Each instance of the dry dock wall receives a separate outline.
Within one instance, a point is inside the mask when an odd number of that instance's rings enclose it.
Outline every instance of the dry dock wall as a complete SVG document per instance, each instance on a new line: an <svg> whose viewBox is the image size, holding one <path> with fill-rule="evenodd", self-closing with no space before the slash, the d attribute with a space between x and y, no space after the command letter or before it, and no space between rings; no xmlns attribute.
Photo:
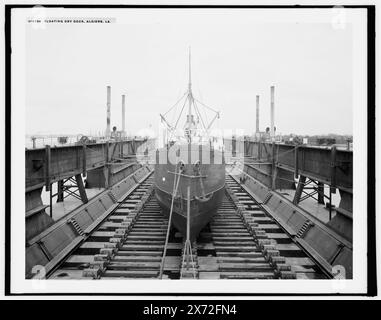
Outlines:
<svg viewBox="0 0 381 320"><path fill-rule="evenodd" d="M138 169L118 183L98 195L85 204L79 207L30 240L26 244L26 277L30 278L36 270L43 266L48 273L58 260L59 260L81 243L87 233L91 231L100 221L104 219L118 206L118 202L125 198L131 192L135 189L138 185L151 171L149 167L145 166Z"/></svg>
<svg viewBox="0 0 381 320"><path fill-rule="evenodd" d="M240 177L235 177L241 180L243 186L254 198L293 238L297 243L307 250L312 257L316 260L329 272L333 274L336 266L344 266L347 278L352 278L352 243L342 235L318 220L300 207L295 205L285 197L270 189L269 188L246 173L244 173Z"/></svg>

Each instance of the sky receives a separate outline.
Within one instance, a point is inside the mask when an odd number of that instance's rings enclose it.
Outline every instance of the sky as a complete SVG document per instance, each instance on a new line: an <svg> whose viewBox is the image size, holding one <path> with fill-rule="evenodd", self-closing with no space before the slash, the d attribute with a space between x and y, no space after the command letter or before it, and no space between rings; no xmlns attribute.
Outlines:
<svg viewBox="0 0 381 320"><path fill-rule="evenodd" d="M157 128L159 121L159 113L164 113L186 92L188 80L188 47L192 49L192 76L193 94L197 99L219 111L221 115L215 127L222 129L240 129L249 135L255 131L256 95L260 95L260 128L263 132L270 122L270 86L275 85L275 124L278 133L287 134L292 133L309 135L333 133L352 134L352 41L352 28L349 23L343 28L336 28L330 23L299 22L298 15L303 15L304 10L292 13L291 18L284 22L274 19L257 21L258 14L253 11L243 13L227 11L217 13L212 10L182 10L165 14L159 10L137 15L126 11L119 11L115 24L50 24L42 29L30 24L26 24L26 134L96 134L106 129L106 86L111 85L111 125L121 129L121 95L126 94L126 129L129 134L135 134L148 127ZM92 16L115 16L107 11L97 11Z"/></svg>

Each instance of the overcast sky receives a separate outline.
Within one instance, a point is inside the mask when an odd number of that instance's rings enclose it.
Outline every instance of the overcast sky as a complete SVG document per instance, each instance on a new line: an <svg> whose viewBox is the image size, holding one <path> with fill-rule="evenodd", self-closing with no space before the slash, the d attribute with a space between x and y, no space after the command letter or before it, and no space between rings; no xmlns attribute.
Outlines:
<svg viewBox="0 0 381 320"><path fill-rule="evenodd" d="M112 86L111 125L121 128L121 95L126 93L126 126L128 132L133 133L150 126L156 128L159 122L159 113L163 113L173 105L187 89L188 67L188 47L192 46L192 69L193 91L196 98L221 112L221 118L216 126L223 129L242 129L249 134L255 132L255 96L260 95L260 129L264 131L270 120L270 86L275 84L275 124L279 133L318 134L334 133L352 134L352 29L350 23L343 29L334 28L331 23L302 23L298 22L276 23L260 23L248 13L241 17L236 13L215 16L211 10L199 14L184 10L173 19L151 14L140 20L121 16L113 24L48 24L45 29L36 29L32 24L26 25L26 134L38 133L93 134L106 129L106 85ZM94 16L104 16L98 11Z"/></svg>

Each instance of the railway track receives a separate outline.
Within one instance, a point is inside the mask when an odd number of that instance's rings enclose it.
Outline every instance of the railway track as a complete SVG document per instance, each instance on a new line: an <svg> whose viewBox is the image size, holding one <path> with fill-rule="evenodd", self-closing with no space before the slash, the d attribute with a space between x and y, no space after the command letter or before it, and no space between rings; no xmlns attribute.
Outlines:
<svg viewBox="0 0 381 320"><path fill-rule="evenodd" d="M226 193L222 203L211 222L202 230L198 238L192 245L192 261L184 257L184 238L171 227L163 270L163 279L185 279L190 278L209 279L310 279L326 277L319 267L240 185L233 177L226 175ZM136 188L91 234L86 235L85 240L50 274L49 279L115 279L126 278L139 279L143 278L155 279L159 277L168 223L168 219L164 216L154 195L152 174Z"/></svg>

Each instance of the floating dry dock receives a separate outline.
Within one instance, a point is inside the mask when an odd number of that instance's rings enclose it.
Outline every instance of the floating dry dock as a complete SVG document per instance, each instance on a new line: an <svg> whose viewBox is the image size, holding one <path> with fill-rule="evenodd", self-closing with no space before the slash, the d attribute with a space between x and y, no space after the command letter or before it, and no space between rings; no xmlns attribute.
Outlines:
<svg viewBox="0 0 381 320"><path fill-rule="evenodd" d="M63 279L82 278L158 278L163 267L163 278L177 279L189 277L204 279L333 278L335 265L345 266L347 278L352 278L352 152L330 148L298 147L282 144L262 143L246 140L241 144L237 141L225 140L225 152L233 154L226 164L233 163L240 144L245 155L245 162L242 173L226 170L226 185L221 204L213 218L201 231L192 244L192 265L184 264L184 238L175 228L171 228L167 245L165 241L168 221L154 195L153 180L154 166L138 163L135 158L137 147L143 144L144 140L125 140L117 142L26 150L26 278L39 277L35 265L45 266L47 278ZM90 199L83 198L82 205L57 221L50 217L50 209L43 204L41 198L42 188L48 189L64 180L78 175L86 177L91 186L103 187L104 191ZM326 224L301 207L307 182L317 193L322 185L332 193L340 192L341 201ZM299 178L293 199L288 199L282 191L291 187L294 176ZM80 186L82 193L86 193L86 186ZM165 248L166 254L164 266L162 256Z"/></svg>

